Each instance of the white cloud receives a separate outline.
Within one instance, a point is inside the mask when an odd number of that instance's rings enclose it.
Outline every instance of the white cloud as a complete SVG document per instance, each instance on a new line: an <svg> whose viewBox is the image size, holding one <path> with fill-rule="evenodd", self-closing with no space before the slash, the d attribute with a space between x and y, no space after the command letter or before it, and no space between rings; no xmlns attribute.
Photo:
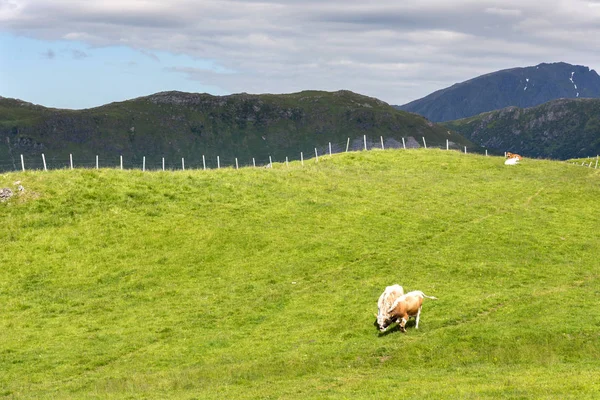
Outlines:
<svg viewBox="0 0 600 400"><path fill-rule="evenodd" d="M457 82L500 69L556 61L584 64L596 69L600 64L599 44L589 38L600 37L598 1L582 0L548 0L543 2L530 0L422 0L417 2L340 0L321 1L313 0L205 0L200 2L189 0L155 1L151 0L109 0L101 2L84 2L72 0L0 0L0 31L42 39L67 39L95 46L129 46L151 57L158 52L168 52L213 61L213 68L199 69L184 65L172 65L164 73L177 73L206 84L215 85L232 92L265 92L282 93L305 89L350 89L396 104L407 102Z"/></svg>
<svg viewBox="0 0 600 400"><path fill-rule="evenodd" d="M492 7L490 8L486 8L484 11L489 14L494 14L504 16L517 17L522 15L522 11L518 9L509 9Z"/></svg>

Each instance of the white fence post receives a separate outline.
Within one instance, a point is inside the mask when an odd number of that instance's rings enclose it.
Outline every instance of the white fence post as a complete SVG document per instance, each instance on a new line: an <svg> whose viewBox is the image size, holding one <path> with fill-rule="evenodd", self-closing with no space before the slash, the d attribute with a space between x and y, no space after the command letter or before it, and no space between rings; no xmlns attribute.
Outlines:
<svg viewBox="0 0 600 400"><path fill-rule="evenodd" d="M272 168L272 158L273 157L269 156L269 168Z"/></svg>
<svg viewBox="0 0 600 400"><path fill-rule="evenodd" d="M96 169L99 169L99 158L97 154L96 157Z"/></svg>
<svg viewBox="0 0 600 400"><path fill-rule="evenodd" d="M383 135L382 137L381 135L381 142L382 150L385 150L384 145Z"/></svg>
<svg viewBox="0 0 600 400"><path fill-rule="evenodd" d="M219 170L220 168L220 158L221 157L217 156L217 164Z"/></svg>
<svg viewBox="0 0 600 400"><path fill-rule="evenodd" d="M237 157L235 158L236 170L239 169L238 162L238 158Z"/></svg>
<svg viewBox="0 0 600 400"><path fill-rule="evenodd" d="M449 150L449 141L447 138L446 143L446 150Z"/></svg>
<svg viewBox="0 0 600 400"><path fill-rule="evenodd" d="M70 169L73 169L73 163L72 154L70 154Z"/></svg>
<svg viewBox="0 0 600 400"><path fill-rule="evenodd" d="M182 170L185 170L185 167L184 158L182 158Z"/></svg>
<svg viewBox="0 0 600 400"><path fill-rule="evenodd" d="M203 170L206 170L206 168L205 155L202 155L203 165Z"/></svg>
<svg viewBox="0 0 600 400"><path fill-rule="evenodd" d="M304 166L303 152L300 153L301 157L301 165Z"/></svg>
<svg viewBox="0 0 600 400"><path fill-rule="evenodd" d="M367 150L367 146L366 135L364 135L364 150Z"/></svg>
<svg viewBox="0 0 600 400"><path fill-rule="evenodd" d="M42 152L42 157L44 169L44 171L47 171L46 164L46 162L44 154Z"/></svg>
<svg viewBox="0 0 600 400"><path fill-rule="evenodd" d="M120 155L120 169L123 170L123 157L124 156Z"/></svg>
<svg viewBox="0 0 600 400"><path fill-rule="evenodd" d="M424 148L426 149L427 148L426 143L425 137L423 135L422 139L423 139Z"/></svg>
<svg viewBox="0 0 600 400"><path fill-rule="evenodd" d="M142 171L145 171L145 161L146 157L144 155L143 158L143 166Z"/></svg>
<svg viewBox="0 0 600 400"><path fill-rule="evenodd" d="M166 158L162 157L162 171L165 171L165 159Z"/></svg>
<svg viewBox="0 0 600 400"><path fill-rule="evenodd" d="M20 157L21 159L22 171L25 171L24 160L23 154L21 154Z"/></svg>
<svg viewBox="0 0 600 400"><path fill-rule="evenodd" d="M256 167L255 159L253 156L252 160L253 162L253 167Z"/></svg>
<svg viewBox="0 0 600 400"><path fill-rule="evenodd" d="M464 153L467 154L467 148L468 147L464 146Z"/></svg>
<svg viewBox="0 0 600 400"><path fill-rule="evenodd" d="M319 162L317 150L317 148L315 148L316 163L317 162Z"/></svg>
<svg viewBox="0 0 600 400"><path fill-rule="evenodd" d="M406 149L405 141L404 137L402 137L403 149Z"/></svg>
<svg viewBox="0 0 600 400"><path fill-rule="evenodd" d="M486 148L485 153L486 158L488 155L488 151Z"/></svg>
<svg viewBox="0 0 600 400"><path fill-rule="evenodd" d="M596 160L595 169L597 169L598 163L598 159Z"/></svg>
<svg viewBox="0 0 600 400"><path fill-rule="evenodd" d="M348 152L349 148L350 138L348 137L347 141L346 152Z"/></svg>
<svg viewBox="0 0 600 400"><path fill-rule="evenodd" d="M329 155L332 156L332 151L331 142L329 142Z"/></svg>
<svg viewBox="0 0 600 400"><path fill-rule="evenodd" d="M288 162L288 158L286 155L286 162L285 160L286 166L287 168L289 166Z"/></svg>

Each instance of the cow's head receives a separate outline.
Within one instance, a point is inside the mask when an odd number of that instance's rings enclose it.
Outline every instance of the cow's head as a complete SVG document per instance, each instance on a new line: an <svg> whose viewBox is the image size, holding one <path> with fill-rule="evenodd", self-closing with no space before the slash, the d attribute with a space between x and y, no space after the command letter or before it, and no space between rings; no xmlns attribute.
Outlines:
<svg viewBox="0 0 600 400"><path fill-rule="evenodd" d="M384 332L387 328L390 324L391 326L392 320L387 316L382 314L378 314L377 316L376 314L376 320L373 325L376 325L380 331L380 332Z"/></svg>

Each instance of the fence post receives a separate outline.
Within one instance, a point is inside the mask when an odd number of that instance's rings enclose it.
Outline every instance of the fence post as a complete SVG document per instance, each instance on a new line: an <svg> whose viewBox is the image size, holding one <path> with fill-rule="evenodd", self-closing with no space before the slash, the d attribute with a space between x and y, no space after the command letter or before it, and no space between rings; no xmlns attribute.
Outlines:
<svg viewBox="0 0 600 400"><path fill-rule="evenodd" d="M382 137L381 135L381 142L382 150L385 150L384 145L383 135Z"/></svg>
<svg viewBox="0 0 600 400"><path fill-rule="evenodd" d="M464 153L467 154L467 148L468 147L464 146Z"/></svg>
<svg viewBox="0 0 600 400"><path fill-rule="evenodd" d="M425 137L423 135L422 139L423 139L424 148L426 149L427 148L426 143Z"/></svg>
<svg viewBox="0 0 600 400"><path fill-rule="evenodd" d="M316 162L319 162L317 150L317 148L315 148Z"/></svg>
<svg viewBox="0 0 600 400"><path fill-rule="evenodd" d="M145 156L143 156L143 166L142 171L145 171Z"/></svg>
<svg viewBox="0 0 600 400"><path fill-rule="evenodd" d="M349 148L350 138L348 137L347 141L346 152L348 152Z"/></svg>
<svg viewBox="0 0 600 400"><path fill-rule="evenodd" d="M595 169L597 169L598 163L598 159L596 160Z"/></svg>
<svg viewBox="0 0 600 400"><path fill-rule="evenodd" d="M163 156L162 159L162 171L165 171L165 160Z"/></svg>
<svg viewBox="0 0 600 400"><path fill-rule="evenodd" d="M206 168L205 155L202 155L203 165L203 170L206 170Z"/></svg>
<svg viewBox="0 0 600 400"><path fill-rule="evenodd" d="M446 139L446 150L449 150L449 141L450 140Z"/></svg>
<svg viewBox="0 0 600 400"><path fill-rule="evenodd" d="M220 158L221 157L217 156L217 164L219 170L220 168Z"/></svg>
<svg viewBox="0 0 600 400"><path fill-rule="evenodd" d="M366 135L364 135L364 150L367 150L367 146Z"/></svg>
<svg viewBox="0 0 600 400"><path fill-rule="evenodd" d="M182 170L185 170L185 167L184 158L182 158Z"/></svg>
<svg viewBox="0 0 600 400"><path fill-rule="evenodd" d="M46 162L44 154L42 152L42 157L44 169L44 171L47 171L46 164Z"/></svg>
<svg viewBox="0 0 600 400"><path fill-rule="evenodd" d="M123 170L123 158L121 154L120 157L120 169Z"/></svg>
<svg viewBox="0 0 600 400"><path fill-rule="evenodd" d="M290 166L288 164L288 158L286 155L286 162L285 160L286 166L286 167Z"/></svg>
<svg viewBox="0 0 600 400"><path fill-rule="evenodd" d="M252 160L253 162L253 167L256 167L255 159L253 156Z"/></svg>
<svg viewBox="0 0 600 400"><path fill-rule="evenodd" d="M304 166L303 153L303 152L300 153L301 157L301 165Z"/></svg>
<svg viewBox="0 0 600 400"><path fill-rule="evenodd" d="M272 158L273 157L269 156L269 168L272 168Z"/></svg>
<svg viewBox="0 0 600 400"><path fill-rule="evenodd" d="M488 155L488 151L486 148L485 153L486 158Z"/></svg>
<svg viewBox="0 0 600 400"><path fill-rule="evenodd" d="M99 164L98 155L96 155L96 169L99 169Z"/></svg>
<svg viewBox="0 0 600 400"><path fill-rule="evenodd" d="M332 151L331 142L329 142L329 155L332 156Z"/></svg>
<svg viewBox="0 0 600 400"><path fill-rule="evenodd" d="M22 169L23 173L25 171L24 160L23 154L20 155L21 161Z"/></svg>
<svg viewBox="0 0 600 400"><path fill-rule="evenodd" d="M236 170L239 169L238 164L238 158L237 157L235 158Z"/></svg>
<svg viewBox="0 0 600 400"><path fill-rule="evenodd" d="M72 154L70 154L70 169L73 169L73 163Z"/></svg>

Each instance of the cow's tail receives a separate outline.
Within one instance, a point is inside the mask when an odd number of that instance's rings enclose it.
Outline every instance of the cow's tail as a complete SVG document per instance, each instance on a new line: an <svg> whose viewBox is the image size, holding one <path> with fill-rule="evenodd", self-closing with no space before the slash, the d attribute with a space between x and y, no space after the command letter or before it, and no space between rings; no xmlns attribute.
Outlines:
<svg viewBox="0 0 600 400"><path fill-rule="evenodd" d="M433 296L429 296L424 293L425 292L419 291L420 293L423 297L435 300L438 300L438 298Z"/></svg>

